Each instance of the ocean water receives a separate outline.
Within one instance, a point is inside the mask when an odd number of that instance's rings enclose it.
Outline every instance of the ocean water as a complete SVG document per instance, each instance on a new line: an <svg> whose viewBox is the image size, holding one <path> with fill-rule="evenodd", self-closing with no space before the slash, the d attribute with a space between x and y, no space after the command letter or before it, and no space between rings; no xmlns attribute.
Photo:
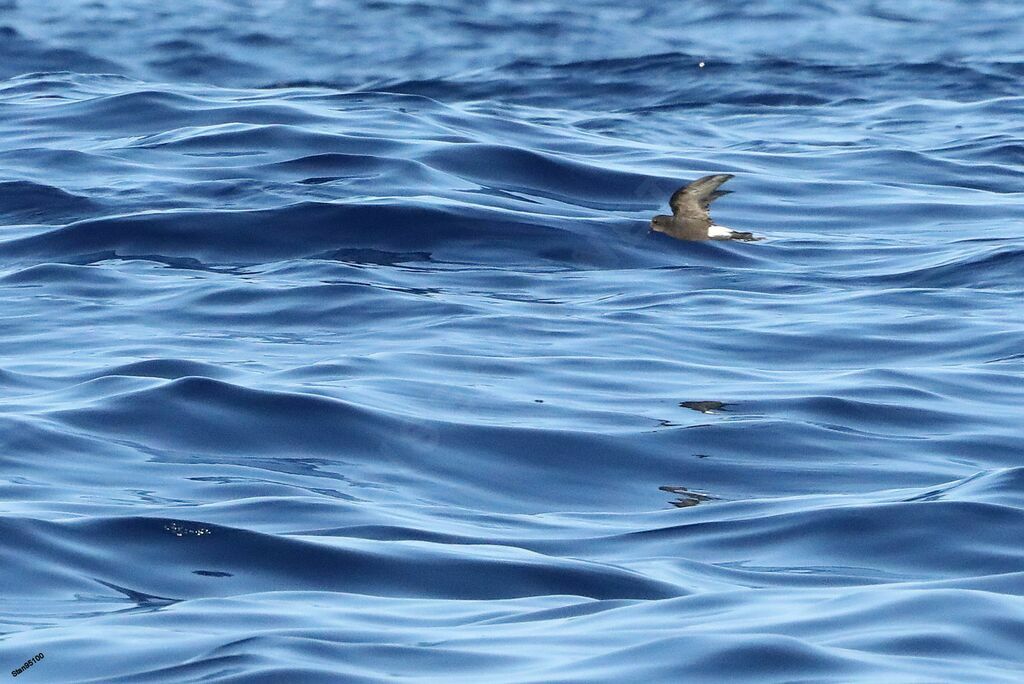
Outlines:
<svg viewBox="0 0 1024 684"><path fill-rule="evenodd" d="M0 670L6 673L43 654L17 681L60 682L616 681L1017 682L1024 681L1024 6L1015 1L756 0L675 4L553 0L454 2L0 0ZM713 209L716 222L766 238L754 243L684 243L647 230L680 183L716 171L736 174Z"/></svg>

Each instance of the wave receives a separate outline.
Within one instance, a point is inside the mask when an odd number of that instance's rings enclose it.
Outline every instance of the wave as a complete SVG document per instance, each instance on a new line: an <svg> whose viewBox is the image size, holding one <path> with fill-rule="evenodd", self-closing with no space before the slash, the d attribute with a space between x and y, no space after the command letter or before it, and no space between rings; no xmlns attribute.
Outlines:
<svg viewBox="0 0 1024 684"><path fill-rule="evenodd" d="M467 9L447 2L370 2L347 14L319 2L53 5L0 0L0 578L0 650L11 665L44 652L34 676L57 681L381 681L395 677L500 681L744 680L825 681L1018 680L1022 603L1021 339L1020 118L1019 7L995 0L966 13L942 6L896 11L837 2L632 6L611 2L538 4L522 22L505 1ZM683 182L716 171L736 175L712 211L716 222L764 238L752 243L683 243L647 229Z"/></svg>
<svg viewBox="0 0 1024 684"><path fill-rule="evenodd" d="M589 259L584 265L629 263L630 245L601 244L600 249L583 252L569 230L556 228L548 217L468 206L457 209L409 201L398 204L346 204L307 202L278 209L251 211L210 211L164 212L87 220L35 235L0 243L0 253L6 258L60 259L78 263L114 258L146 258L150 255L217 264L244 264L327 255L340 250L373 250L383 253L427 253L436 259L482 263L507 263L510 258L524 260L538 254L553 261L579 262L578 256Z"/></svg>
<svg viewBox="0 0 1024 684"><path fill-rule="evenodd" d="M0 186L0 214L6 221L32 223L59 223L69 219L84 217L102 210L100 205L86 197L75 195L51 186L25 181L1 181Z"/></svg>

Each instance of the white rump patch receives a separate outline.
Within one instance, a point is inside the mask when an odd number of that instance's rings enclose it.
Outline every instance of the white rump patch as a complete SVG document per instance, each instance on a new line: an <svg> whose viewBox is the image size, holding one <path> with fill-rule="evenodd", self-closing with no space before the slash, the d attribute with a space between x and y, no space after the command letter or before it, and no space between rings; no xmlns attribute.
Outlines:
<svg viewBox="0 0 1024 684"><path fill-rule="evenodd" d="M708 227L708 237L714 239L731 238L733 232L731 229L718 225L713 224Z"/></svg>

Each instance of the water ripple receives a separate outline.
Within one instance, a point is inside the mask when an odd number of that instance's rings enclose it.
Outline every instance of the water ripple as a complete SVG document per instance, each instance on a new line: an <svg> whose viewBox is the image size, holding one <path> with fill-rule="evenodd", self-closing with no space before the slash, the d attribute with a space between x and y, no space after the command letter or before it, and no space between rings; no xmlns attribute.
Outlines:
<svg viewBox="0 0 1024 684"><path fill-rule="evenodd" d="M1024 263L1019 4L997 0L965 10L959 3L758 2L648 7L636 2L550 3L363 2L351 13L314 0L289 3L192 0L176 9L142 1L0 2L0 565L0 654L12 668L43 651L32 677L79 682L383 681L399 677L477 681L765 680L1017 682L1024 609L1024 475L1019 413L1024 393ZM750 244L681 243L647 229L682 180L712 172L736 173L715 220L766 238Z"/></svg>

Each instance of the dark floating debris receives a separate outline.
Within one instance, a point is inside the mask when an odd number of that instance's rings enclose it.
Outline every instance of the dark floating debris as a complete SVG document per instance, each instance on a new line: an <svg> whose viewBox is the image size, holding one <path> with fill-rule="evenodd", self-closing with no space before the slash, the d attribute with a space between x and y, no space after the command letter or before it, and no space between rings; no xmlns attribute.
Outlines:
<svg viewBox="0 0 1024 684"><path fill-rule="evenodd" d="M717 401L684 401L679 404L680 407L686 408L704 413L710 413L715 411L724 410L726 406L730 406L730 404Z"/></svg>
<svg viewBox="0 0 1024 684"><path fill-rule="evenodd" d="M221 571L201 570L194 570L193 574L210 577L231 577L234 575L231 573Z"/></svg>
<svg viewBox="0 0 1024 684"><path fill-rule="evenodd" d="M679 496L676 500L670 502L674 507L682 508L694 506L700 503L711 501L717 498L704 493L689 490L688 488L679 486L660 486L659 490Z"/></svg>

